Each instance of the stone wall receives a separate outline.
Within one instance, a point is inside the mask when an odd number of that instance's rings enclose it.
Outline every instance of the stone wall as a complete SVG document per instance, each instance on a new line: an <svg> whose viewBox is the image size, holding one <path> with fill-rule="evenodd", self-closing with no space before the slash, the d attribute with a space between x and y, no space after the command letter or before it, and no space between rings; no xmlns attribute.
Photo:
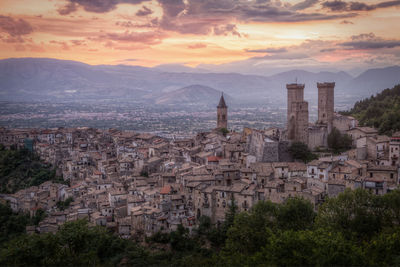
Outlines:
<svg viewBox="0 0 400 267"><path fill-rule="evenodd" d="M346 131L358 126L358 122L354 118L349 116L344 116L336 113L334 114L333 123L333 127L337 128L342 134L346 133Z"/></svg>
<svg viewBox="0 0 400 267"><path fill-rule="evenodd" d="M308 145L311 150L313 150L317 148L318 147L327 147L327 127L323 125L320 126L316 125L308 128Z"/></svg>
<svg viewBox="0 0 400 267"><path fill-rule="evenodd" d="M279 161L279 142L266 142L264 145L262 160L262 162L275 162Z"/></svg>

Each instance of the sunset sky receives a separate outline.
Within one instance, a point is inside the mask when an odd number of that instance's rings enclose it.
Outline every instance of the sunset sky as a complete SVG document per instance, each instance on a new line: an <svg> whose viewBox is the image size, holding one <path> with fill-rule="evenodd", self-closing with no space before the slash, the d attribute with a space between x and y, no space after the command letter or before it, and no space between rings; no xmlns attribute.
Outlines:
<svg viewBox="0 0 400 267"><path fill-rule="evenodd" d="M157 0L152 1L132 0L0 0L0 58L21 57L45 57L80 61L90 64L120 64L150 66L165 64L182 64L207 68L228 68L232 66L256 66L262 64L300 66L334 66L338 69L354 69L398 65L400 61L400 1L382 0L383 1L307 0Z"/></svg>

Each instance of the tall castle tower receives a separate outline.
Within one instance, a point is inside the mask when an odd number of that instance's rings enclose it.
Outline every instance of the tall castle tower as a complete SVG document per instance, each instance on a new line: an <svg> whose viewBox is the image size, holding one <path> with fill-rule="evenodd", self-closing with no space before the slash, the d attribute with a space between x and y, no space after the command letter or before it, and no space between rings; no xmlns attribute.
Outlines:
<svg viewBox="0 0 400 267"><path fill-rule="evenodd" d="M288 104L287 111L287 134L288 140L308 144L308 102L304 101L304 90L305 84L287 84L288 99L287 104Z"/></svg>
<svg viewBox="0 0 400 267"><path fill-rule="evenodd" d="M334 112L334 90L335 84L334 82L330 83L326 82L324 83L317 83L318 91L318 124L323 124L327 125L328 130L328 134L331 131L333 122Z"/></svg>
<svg viewBox="0 0 400 267"><path fill-rule="evenodd" d="M225 128L227 129L228 120L228 116L227 111L228 107L227 107L222 93L219 103L217 107L217 128L222 129L220 128Z"/></svg>

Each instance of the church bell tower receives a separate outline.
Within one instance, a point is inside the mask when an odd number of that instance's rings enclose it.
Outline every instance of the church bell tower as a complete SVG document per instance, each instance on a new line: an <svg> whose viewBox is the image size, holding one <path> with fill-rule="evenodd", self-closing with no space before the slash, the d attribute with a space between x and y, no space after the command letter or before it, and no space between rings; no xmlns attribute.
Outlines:
<svg viewBox="0 0 400 267"><path fill-rule="evenodd" d="M225 102L224 97L222 92L222 94L219 103L217 107L217 128L222 129L220 128L224 128L227 129L228 117L227 110L228 108Z"/></svg>

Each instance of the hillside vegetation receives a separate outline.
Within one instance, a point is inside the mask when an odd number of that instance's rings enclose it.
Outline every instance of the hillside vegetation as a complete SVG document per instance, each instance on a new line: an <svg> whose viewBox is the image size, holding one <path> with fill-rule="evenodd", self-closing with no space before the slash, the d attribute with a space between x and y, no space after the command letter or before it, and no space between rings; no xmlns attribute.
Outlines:
<svg viewBox="0 0 400 267"><path fill-rule="evenodd" d="M247 212L238 213L234 205L227 212L225 222L218 227L213 226L209 217L201 217L199 226L193 230L193 234L189 234L189 230L179 226L176 231L169 233L158 233L140 243L134 240L122 239L101 227L90 227L86 221L81 220L65 223L56 234L27 235L22 233L0 243L0 266L7 266L203 266L389 266L396 266L400 264L400 191L396 190L384 195L375 195L359 188L355 191L347 190L336 198L329 198L316 212L309 201L299 198L292 198L281 204L260 201Z"/></svg>
<svg viewBox="0 0 400 267"><path fill-rule="evenodd" d="M55 170L48 164L41 162L38 156L26 149L16 150L7 150L2 146L0 146L0 193L14 193L19 190L32 186L37 186L46 181L51 181L61 183L66 183L62 178L56 176Z"/></svg>
<svg viewBox="0 0 400 267"><path fill-rule="evenodd" d="M378 129L381 135L382 134L392 135L395 132L400 130L400 85L397 85L391 89L386 89L376 95L366 99L356 102L354 106L351 110L346 112L342 112L343 115L350 115L354 117L359 120L361 126L365 126L374 127Z"/></svg>

